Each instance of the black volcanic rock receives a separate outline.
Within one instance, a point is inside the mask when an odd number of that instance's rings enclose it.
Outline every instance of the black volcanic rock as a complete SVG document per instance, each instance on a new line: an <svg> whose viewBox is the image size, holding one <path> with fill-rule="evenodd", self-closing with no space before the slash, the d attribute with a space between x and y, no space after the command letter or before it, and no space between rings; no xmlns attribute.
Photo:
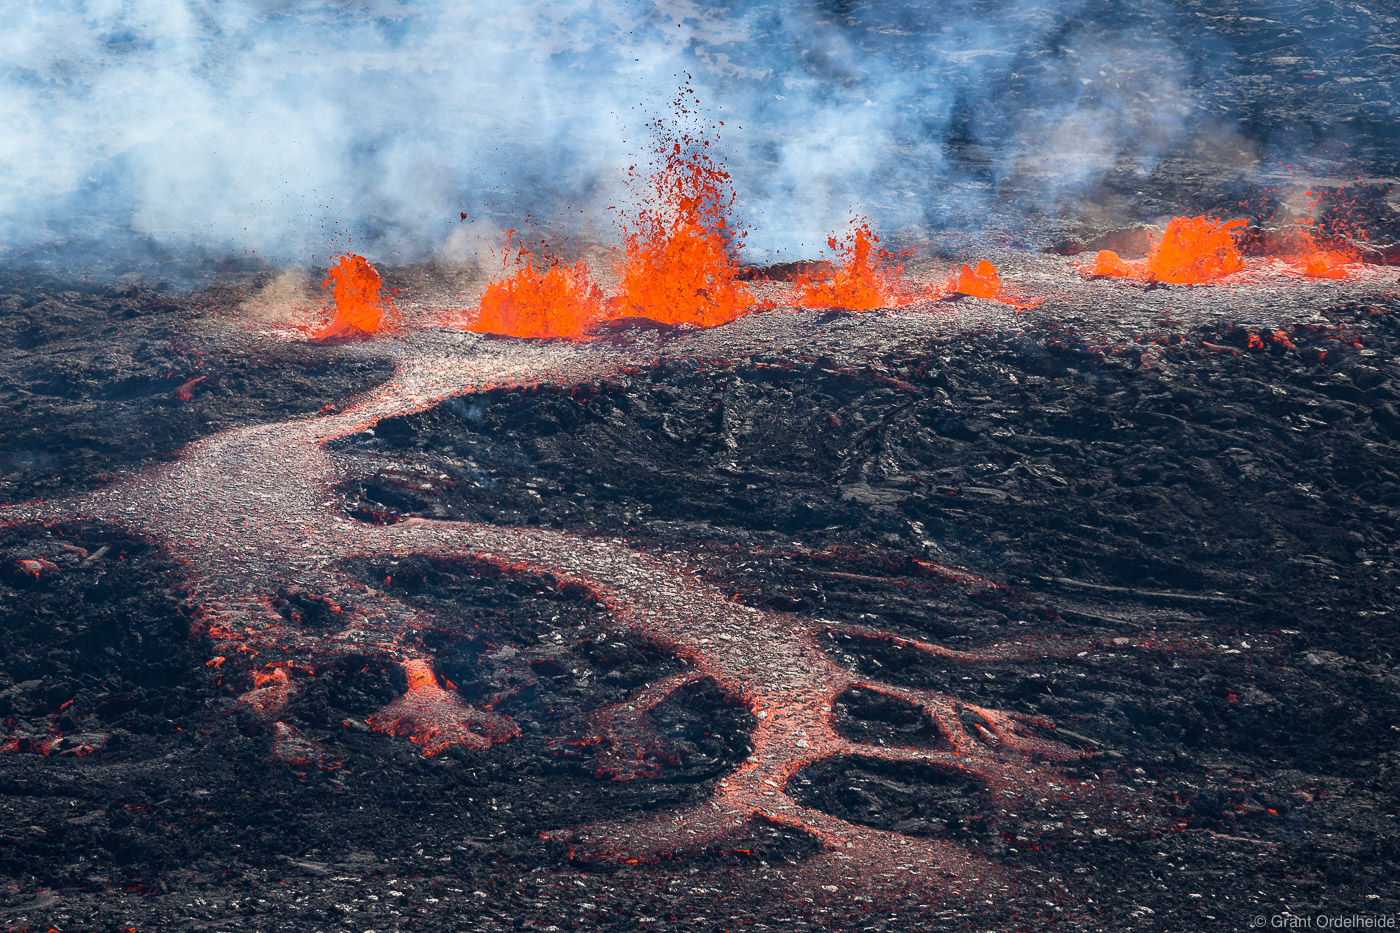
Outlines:
<svg viewBox="0 0 1400 933"><path fill-rule="evenodd" d="M231 351L229 342L209 340L208 331L218 329L219 313L211 298L183 296L146 287L60 284L36 275L0 274L0 406L5 410L5 427L0 436L0 505L48 495L83 484L100 483L115 471L174 454L180 445L232 426L315 411L384 379L390 370L383 362L348 357L333 348L276 341L245 341L240 349ZM226 313L229 328L241 328L237 318Z"/></svg>

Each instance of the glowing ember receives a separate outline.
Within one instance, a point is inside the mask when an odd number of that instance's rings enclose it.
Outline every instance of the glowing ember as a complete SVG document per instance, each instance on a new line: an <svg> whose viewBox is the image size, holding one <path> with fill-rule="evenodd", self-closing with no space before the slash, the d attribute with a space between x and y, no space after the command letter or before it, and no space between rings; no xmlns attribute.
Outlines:
<svg viewBox="0 0 1400 933"><path fill-rule="evenodd" d="M39 559L22 559L18 561L18 565L21 571L35 578L39 578L42 572L56 572L60 570L58 566L50 561L41 558Z"/></svg>
<svg viewBox="0 0 1400 933"><path fill-rule="evenodd" d="M1135 278L1166 284L1209 284L1243 269L1243 261L1234 241L1233 231L1246 225L1242 219L1225 222L1203 216L1193 218L1179 217L1173 219L1146 259L1141 262L1126 261L1112 251L1106 250L1098 252L1094 266L1087 273L1093 276Z"/></svg>
<svg viewBox="0 0 1400 933"><path fill-rule="evenodd" d="M808 273L797 279L795 305L808 308L837 308L855 311L897 307L926 296L913 293L897 279L902 267L893 262L899 257L879 246L879 239L864 221L857 226L853 223L854 230L841 241L834 236L828 238L828 246L839 258L840 266L832 277Z"/></svg>
<svg viewBox="0 0 1400 933"><path fill-rule="evenodd" d="M392 303L387 297L381 298L381 279L377 271L364 257L354 254L340 256L336 265L330 268L321 288L332 289L336 312L332 320L313 336L317 339L356 339L375 334L394 313Z"/></svg>
<svg viewBox="0 0 1400 933"><path fill-rule="evenodd" d="M207 376L200 376L189 379L176 389L174 395L181 401L187 402L193 400L195 387L206 380Z"/></svg>
<svg viewBox="0 0 1400 933"><path fill-rule="evenodd" d="M252 672L253 687L238 698L240 702L261 714L268 715L279 712L295 692L296 686L291 680L287 669L282 666L271 666Z"/></svg>
<svg viewBox="0 0 1400 933"><path fill-rule="evenodd" d="M730 211L735 197L728 174L715 161L709 152L710 141L688 133L676 134L658 120L653 124L658 136L656 170L649 176L647 197L637 211L634 221L624 227L624 257L617 270L622 293L617 302L619 316L639 316L670 324L686 323L710 326L726 323L758 305L756 298L738 281L737 242L745 235L731 225ZM683 100L677 100L676 107L683 110Z"/></svg>
<svg viewBox="0 0 1400 933"><path fill-rule="evenodd" d="M606 316L602 290L592 281L587 266L581 261L571 268L556 264L542 275L528 259L514 276L491 283L482 297L479 316L468 328L476 332L525 337L581 338L590 324Z"/></svg>

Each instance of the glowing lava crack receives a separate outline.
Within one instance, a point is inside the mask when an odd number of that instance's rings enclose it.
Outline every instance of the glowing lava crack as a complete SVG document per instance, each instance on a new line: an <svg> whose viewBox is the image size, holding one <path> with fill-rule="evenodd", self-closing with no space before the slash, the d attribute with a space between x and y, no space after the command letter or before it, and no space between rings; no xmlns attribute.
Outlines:
<svg viewBox="0 0 1400 933"><path fill-rule="evenodd" d="M799 871L867 886L884 882L906 889L951 879L986 889L1002 874L956 844L860 826L798 804L786 790L797 771L837 755L918 764L970 777L1003 804L1078 797L1081 787L1032 760L1082 757L1082 752L1041 735L1051 724L966 704L944 694L864 680L835 661L824 647L833 633L887 642L956 664L1083 652L1089 643L1043 642L961 652L871 629L759 611L741 604L670 561L631 549L618 540L551 530L418 520L373 527L343 516L334 490L356 467L323 446L392 416L426 409L446 397L490 388L595 381L662 356L714 355L716 339L730 355L792 344L804 325L790 319L773 331L758 323L723 338L700 334L620 352L598 344L488 340L456 332L416 331L362 352L389 352L399 361L395 378L335 415L230 431L186 447L180 459L68 500L20 505L5 512L6 522L113 522L159 541L184 562L208 634L224 653L251 665L252 686L240 700L272 725L273 754L297 760L315 759L318 749L279 719L302 674L342 654L380 651L400 662L408 675L409 691L370 718L372 728L416 741L428 755L456 744L479 749L519 734L509 717L465 704L450 684L440 683L416 635L431 622L403 602L354 581L335 566L347 557L419 554L465 559L550 579L584 592L604 606L619 632L684 659L687 668L596 714L602 771L622 780L648 774L656 742L645 721L647 712L684 684L705 678L743 702L756 719L750 756L704 803L688 811L546 834L569 842L580 859L649 860L721 845L756 819L809 833L822 843L822 853L803 862ZM914 703L936 728L941 742L934 748L868 746L845 739L836 728L832 705L853 687ZM903 338L926 339L937 325L930 316L889 317L854 328L828 321L821 336L849 351L863 341L872 347ZM319 601L344 621L331 635L290 622L273 605L290 591Z"/></svg>

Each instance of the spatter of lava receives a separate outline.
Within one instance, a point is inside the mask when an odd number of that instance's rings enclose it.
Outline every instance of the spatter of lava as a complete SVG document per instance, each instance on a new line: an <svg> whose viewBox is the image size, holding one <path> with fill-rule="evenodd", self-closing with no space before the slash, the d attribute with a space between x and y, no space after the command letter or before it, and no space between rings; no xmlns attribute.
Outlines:
<svg viewBox="0 0 1400 933"><path fill-rule="evenodd" d="M1234 231L1246 225L1244 220L1221 221L1205 216L1191 217L1177 217L1172 220L1145 260L1135 262L1123 259L1112 250L1100 250L1092 267L1082 267L1090 276L1101 277L1133 278L1165 284L1206 284L1213 283L1244 268L1243 261L1234 240Z"/></svg>
<svg viewBox="0 0 1400 933"><path fill-rule="evenodd" d="M1312 233L1311 220L1305 220L1291 227L1284 235L1277 251L1281 257L1292 264L1288 270L1294 274L1315 278L1344 279L1351 276L1350 267L1355 258L1339 250L1325 248L1319 245Z"/></svg>
<svg viewBox="0 0 1400 933"><path fill-rule="evenodd" d="M655 166L645 185L647 193L633 220L624 227L624 254L617 270L621 293L617 301L618 316L640 316L665 323L710 326L726 323L761 304L739 280L738 247L746 234L733 223L732 208L735 198L729 175L710 154L710 140L696 133L670 131L659 119L652 124L658 138Z"/></svg>
<svg viewBox="0 0 1400 933"><path fill-rule="evenodd" d="M1090 277L1132 278L1164 284L1212 284L1244 269L1244 261L1235 240L1236 233L1247 224L1239 219L1223 222L1207 216L1174 218L1143 261L1129 261L1110 249L1098 252L1092 265L1079 265L1080 270ZM1350 277L1353 257L1342 251L1321 247L1312 235L1310 219L1293 224L1280 233L1269 235L1263 247L1264 253L1290 263L1287 272L1314 278L1343 279Z"/></svg>
<svg viewBox="0 0 1400 933"><path fill-rule="evenodd" d="M581 261L571 267L555 263L542 273L522 247L516 254L518 268L514 275L491 283L483 294L478 315L467 328L475 332L534 338L581 338L590 326L608 315L602 290L593 280L586 264ZM509 247L514 232L510 231L506 240Z"/></svg>
<svg viewBox="0 0 1400 933"><path fill-rule="evenodd" d="M839 264L832 275L809 273L797 279L794 302L798 307L855 310L902 307L916 302L961 295L995 301L1021 308L1032 307L1036 302L1014 296L1005 289L996 267L985 259L974 266L966 264L950 274L941 285L919 286L903 277L901 259L912 251L895 253L881 247L868 222L860 221L842 241L833 236L828 239L828 246L838 256Z"/></svg>
<svg viewBox="0 0 1400 933"><path fill-rule="evenodd" d="M640 190L635 215L623 225L623 253L617 264L618 294L606 300L587 265L581 261L571 267L555 264L542 273L522 251L517 257L518 271L488 286L476 317L467 327L472 331L522 337L582 337L592 325L611 318L642 317L664 323L710 326L726 323L749 311L772 306L756 298L739 279L738 247L745 235L731 218L735 195L728 175L711 154L711 139L697 132L675 131L659 120L652 123L657 139L651 173L644 179L634 176ZM674 106L686 113L684 94L694 92L684 89Z"/></svg>
<svg viewBox="0 0 1400 933"><path fill-rule="evenodd" d="M842 240L833 235L828 238L828 247L837 256L839 264L831 275L809 272L799 277L795 284L793 304L805 308L832 308L856 311L898 307L930 297L928 291L914 288L901 278L902 266L899 262L900 256L881 247L879 237L872 231L868 222L852 222L852 229Z"/></svg>
<svg viewBox="0 0 1400 933"><path fill-rule="evenodd" d="M347 340L363 338L374 334L395 321L395 311L389 296L381 296L382 282L380 275L364 257L356 254L347 254L339 257L337 263L329 269L321 288L332 290L336 314L328 324L313 335L316 340Z"/></svg>

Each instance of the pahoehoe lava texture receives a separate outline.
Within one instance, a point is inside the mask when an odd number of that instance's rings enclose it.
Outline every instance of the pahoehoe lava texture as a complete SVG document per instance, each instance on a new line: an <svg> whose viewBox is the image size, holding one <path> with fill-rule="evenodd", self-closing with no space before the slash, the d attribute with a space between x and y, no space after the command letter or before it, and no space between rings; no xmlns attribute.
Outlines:
<svg viewBox="0 0 1400 933"><path fill-rule="evenodd" d="M472 702L509 714L521 735L486 749L451 748L438 758L366 728L364 719L405 691L403 670L382 656L346 654L303 679L283 718L326 752L321 762L269 760L269 725L236 701L247 685L206 664L212 645L190 640L189 600L173 556L100 525L7 530L0 619L16 648L0 669L0 714L56 739L50 753L0 756L8 837L1 916L78 927L137 925L175 929L240 922L266 929L401 927L438 922L447 906L463 930L551 922L595 929L712 929L738 917L779 929L978 927L1084 929L1235 928L1259 912L1390 908L1396 847L1394 623L1400 329L1392 316L1355 306L1278 335L1215 327L1152 340L1093 341L1052 325L927 341L922 350L848 369L839 360L760 357L741 364L668 363L611 384L478 393L393 419L331 445L360 467L342 490L346 511L377 524L418 516L613 534L688 562L712 584L761 609L886 628L961 648L1054 632L1106 643L1147 630L1180 635L1183 648L958 665L844 634L829 637L827 651L868 678L1054 720L1056 739L1103 751L1087 761L1056 765L1118 802L1093 813L1051 798L1011 809L945 772L848 755L799 771L788 790L803 805L860 825L959 844L1038 882L975 916L948 917L937 901L808 903L787 893L813 843L802 835L761 826L713 851L653 866L576 864L539 829L665 813L702 801L747 755L752 716L706 684L691 684L651 711L657 777L601 778L588 715L678 670L677 661L607 629L594 602L542 579L426 555L348 560L343 570L440 623L420 634L439 669ZM836 727L858 744L939 747L940 737L909 703L856 687L835 701ZM271 606L309 631L332 630L323 603L287 590ZM31 577L14 560L53 554L62 571Z"/></svg>
<svg viewBox="0 0 1400 933"><path fill-rule="evenodd" d="M956 647L1052 626L1104 637L1145 627L1203 633L1216 647L1187 656L1029 662L976 672L940 667L896 648L834 640L833 651L869 676L952 692L976 703L1045 716L1108 751L1096 767L1105 782L1128 787L1168 815L1174 831L1152 838L1121 828L1106 847L1065 814L1047 815L1054 829L1006 818L983 838L984 852L1069 873L1097 902L1133 878L1137 921L1239 919L1261 904L1362 905L1397 895L1388 867L1397 856L1395 627L1393 622L1400 495L1399 327L1391 314L1353 306L1275 335L1221 325L1107 348L1053 327L940 341L923 354L852 372L776 359L729 367L675 363L615 384L578 390L484 393L383 423L341 445L392 459L394 466L360 486L359 513L383 522L413 516L587 529L697 556L704 572L757 607L887 626ZM874 825L971 831L912 790L911 771L855 761L803 775L798 791L837 816ZM918 744L920 718L888 700L848 695L837 711L844 730L861 741ZM982 570L1009 589L978 588L925 568L949 565ZM1249 878L1249 891L1218 883L1232 872ZM1105 907L1117 925L1133 912Z"/></svg>

